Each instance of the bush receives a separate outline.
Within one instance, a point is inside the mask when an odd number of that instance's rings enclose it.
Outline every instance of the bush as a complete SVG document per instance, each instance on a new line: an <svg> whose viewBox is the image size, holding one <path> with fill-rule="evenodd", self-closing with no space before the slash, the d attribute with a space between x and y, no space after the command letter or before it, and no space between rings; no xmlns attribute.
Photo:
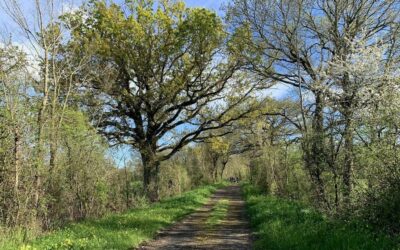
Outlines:
<svg viewBox="0 0 400 250"><path fill-rule="evenodd" d="M389 233L394 235L400 233L400 182L392 181L384 185L380 188L375 189L374 192L369 192L367 197L361 209L362 219L373 226L377 228L382 229Z"/></svg>

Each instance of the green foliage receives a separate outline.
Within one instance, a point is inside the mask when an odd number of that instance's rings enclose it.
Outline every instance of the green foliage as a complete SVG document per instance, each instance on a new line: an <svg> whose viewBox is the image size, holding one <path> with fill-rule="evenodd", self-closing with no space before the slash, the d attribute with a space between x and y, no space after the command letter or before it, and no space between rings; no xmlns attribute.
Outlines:
<svg viewBox="0 0 400 250"><path fill-rule="evenodd" d="M108 77L113 77L111 81L94 81L96 86L120 101L125 96L124 102L132 103L141 100L146 99L148 103L159 109L154 119L167 120L166 113L162 113L175 105L190 98L186 95L177 93L176 90L183 90L187 87L192 88L188 76L199 74L202 69L206 68L215 55L217 49L222 45L225 35L220 18L214 13L205 9L194 9L186 8L183 2L178 1L174 3L170 1L161 2L156 10L145 1L139 2L133 1L124 7L116 4L107 5L103 2L99 1L88 8L89 17L77 29L73 30L74 38L71 42L82 43L82 48L96 55L96 60L92 62L92 67L103 66L98 64L98 59L105 63L112 62L112 68L103 68ZM130 80L131 86L125 86ZM139 90L134 90L133 83ZM130 11L125 11L127 6ZM123 73L124 75L114 75Z"/></svg>
<svg viewBox="0 0 400 250"><path fill-rule="evenodd" d="M236 108L246 101L252 99L255 87L247 81L240 79L230 81L239 69L238 61L230 59L225 44L227 34L221 19L215 12L202 8L186 8L183 1L156 1L130 1L123 3L109 3L105 1L92 1L82 9L86 15L71 31L71 44L81 44L80 54L88 55L90 59L82 74L89 72L89 76L81 80L87 82L85 91L89 97L86 101L87 106L96 106L97 111L92 115L99 129L109 140L112 144L127 144L137 149L141 157L143 169L143 185L145 192L151 200L158 200L160 193L160 163L169 159L184 147L193 142L210 137L210 132L227 126L239 119L251 108L246 106L240 111ZM72 15L64 19L68 26L77 22L78 18ZM191 129L180 129L187 124L193 125Z"/></svg>
<svg viewBox="0 0 400 250"><path fill-rule="evenodd" d="M358 208L358 213L360 213L360 218L373 226L378 230L384 230L390 234L395 235L400 233L400 182L396 181L390 183L386 183L382 188L374 190L368 190L368 195L362 203L360 203L364 206Z"/></svg>
<svg viewBox="0 0 400 250"><path fill-rule="evenodd" d="M160 176L161 174L160 181L160 193L161 197L166 197L176 195L186 191L192 188L191 177L188 173L188 169L191 166L183 166L182 163L178 162L177 159L173 159L170 161L165 162L161 165Z"/></svg>
<svg viewBox="0 0 400 250"><path fill-rule="evenodd" d="M110 215L98 220L88 220L81 223L72 224L64 229L50 233L46 236L37 239L27 244L20 247L20 249L39 249L43 250L58 249L129 249L137 246L141 243L154 237L158 230L167 226L193 211L200 206L204 204L207 199L218 186L205 186L176 197L167 199L152 205L134 209L119 215ZM0 244L0 249L15 249L19 246L14 240L11 244L7 243Z"/></svg>
<svg viewBox="0 0 400 250"><path fill-rule="evenodd" d="M70 109L66 109L64 113L64 121L59 131L60 137L58 145L59 155L58 153L57 163L51 171L52 177L47 179L48 192L45 194L48 206L47 211L49 217L48 222L51 228L63 225L66 221L101 216L108 210L111 204L118 205L122 195L123 194L113 193L113 190L123 185L122 183L117 183L113 180L118 178L118 171L106 156L107 146L102 138L98 135L93 127L89 123L87 116L82 112Z"/></svg>
<svg viewBox="0 0 400 250"><path fill-rule="evenodd" d="M394 249L400 245L396 245L396 241L380 233L375 233L365 225L354 222L346 222L338 220L333 220L314 210L297 202L286 200L263 194L252 185L244 184L243 189L247 204L251 222L257 237L255 244L255 249L333 249L369 249L373 250L378 249Z"/></svg>

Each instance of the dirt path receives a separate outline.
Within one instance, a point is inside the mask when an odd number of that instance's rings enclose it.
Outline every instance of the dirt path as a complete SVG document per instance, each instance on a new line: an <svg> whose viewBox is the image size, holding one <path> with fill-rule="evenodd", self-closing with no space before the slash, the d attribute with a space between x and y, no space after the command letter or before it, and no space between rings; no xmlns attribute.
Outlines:
<svg viewBox="0 0 400 250"><path fill-rule="evenodd" d="M152 241L138 248L140 249L147 250L164 249L162 250L183 249L209 249L218 250L222 249L239 250L244 250L251 249L251 233L245 213L245 209L244 202L241 197L240 191L240 187L236 186L228 186L217 191L206 205L181 221L169 228L163 231ZM215 205L223 200L227 205L227 213L220 219L216 225L210 226L208 221L215 211Z"/></svg>

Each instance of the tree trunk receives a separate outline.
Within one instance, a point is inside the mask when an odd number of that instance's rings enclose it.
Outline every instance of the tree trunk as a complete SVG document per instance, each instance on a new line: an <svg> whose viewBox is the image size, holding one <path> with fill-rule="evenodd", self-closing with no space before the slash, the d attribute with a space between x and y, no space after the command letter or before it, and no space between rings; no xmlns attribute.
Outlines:
<svg viewBox="0 0 400 250"><path fill-rule="evenodd" d="M216 156L212 156L212 161L213 173L213 177L215 182L218 181L218 157Z"/></svg>
<svg viewBox="0 0 400 250"><path fill-rule="evenodd" d="M15 170L14 177L14 198L14 224L18 226L19 220L19 212L20 208L19 195L20 175L21 165L22 151L21 153L22 145L21 136L19 128L16 126L14 129L14 172Z"/></svg>
<svg viewBox="0 0 400 250"><path fill-rule="evenodd" d="M129 195L130 195L129 188L129 180L127 168L126 163L124 167L125 181L125 196L126 208L127 210L130 206L130 202Z"/></svg>
<svg viewBox="0 0 400 250"><path fill-rule="evenodd" d="M228 159L224 159L222 162L222 168L220 173L220 177L221 181L223 179L223 175L226 168L226 166L229 160L229 157Z"/></svg>
<svg viewBox="0 0 400 250"><path fill-rule="evenodd" d="M325 193L325 188L324 183L321 176L323 171L324 165L324 144L323 115L323 111L322 94L318 92L315 93L316 99L316 104L315 113L313 118L312 129L312 133L309 139L311 140L305 143L309 144L310 148L306 147L305 163L307 168L314 188L315 194L315 200L318 206L324 206L329 207L328 201L327 201Z"/></svg>
<svg viewBox="0 0 400 250"><path fill-rule="evenodd" d="M351 114L346 112L345 117L345 127L346 125L344 132L344 160L343 179L343 183L344 187L343 192L344 204L345 206L349 205L350 201L350 195L352 187L351 186L351 174L353 166L353 133L352 128L353 124Z"/></svg>
<svg viewBox="0 0 400 250"><path fill-rule="evenodd" d="M44 60L43 93L42 102L38 112L37 121L37 151L35 167L35 171L34 200L34 206L36 210L34 216L36 217L38 216L38 212L40 205L40 197L42 185L42 168L44 155L43 144L43 131L45 120L45 114L48 102L49 94L48 90L49 80L49 67L48 50L47 46L44 46L45 50L44 51Z"/></svg>
<svg viewBox="0 0 400 250"><path fill-rule="evenodd" d="M49 167L50 177L56 165L57 153L57 143L55 141L51 141L50 144L50 152L49 150L50 156L49 163ZM51 138L53 139L51 140L57 140L55 139Z"/></svg>
<svg viewBox="0 0 400 250"><path fill-rule="evenodd" d="M155 151L152 147L147 146L140 151L142 160L143 168L143 185L144 191L146 195L150 201L154 202L159 200L159 182L160 162L157 158Z"/></svg>

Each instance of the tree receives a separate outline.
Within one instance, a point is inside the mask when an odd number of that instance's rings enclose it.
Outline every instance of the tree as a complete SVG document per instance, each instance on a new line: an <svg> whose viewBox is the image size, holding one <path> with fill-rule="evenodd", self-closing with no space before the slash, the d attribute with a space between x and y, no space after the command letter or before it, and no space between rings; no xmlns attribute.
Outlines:
<svg viewBox="0 0 400 250"><path fill-rule="evenodd" d="M240 65L239 61L227 57L224 43L227 38L222 22L215 13L204 9L187 9L182 2L161 1L155 9L152 1L129 1L123 6L101 2L97 2L88 6L81 26L73 31L75 41L83 44L84 53L92 52L92 59L89 65L92 74L87 89L94 93L91 100L100 107L97 119L101 132L107 136L112 144L130 144L140 152L143 165L143 185L151 200L158 200L158 183L160 162L168 159L190 142L203 140L210 136L209 131L227 126L246 115L252 109L252 105L238 113L231 111L250 98L253 91L256 87L235 77Z"/></svg>
<svg viewBox="0 0 400 250"><path fill-rule="evenodd" d="M222 179L223 173L229 158L229 149L230 145L228 141L221 137L214 137L216 138L211 138L207 140L203 148L204 148L204 152L206 156L209 160L211 165L211 170L214 181L217 181L219 176L221 180ZM219 173L219 163L221 163L222 168Z"/></svg>
<svg viewBox="0 0 400 250"><path fill-rule="evenodd" d="M375 34L374 38L376 42L372 43L368 35L362 33L347 42L347 52L346 56L333 59L328 68L327 73L333 81L333 88L326 89L325 92L333 107L340 112L344 127L342 133L344 152L344 157L343 178L344 190L343 195L347 204L352 188L351 178L354 161L354 152L353 148L355 132L359 118L365 116L365 112L372 112L375 108L384 104L384 99L387 98L389 93L398 87L398 77L396 71L398 63L393 60L393 56L391 55L394 51L388 49L391 42L385 41L388 34L384 32L381 34ZM394 35L389 33L389 36Z"/></svg>
<svg viewBox="0 0 400 250"><path fill-rule="evenodd" d="M32 99L37 99L38 103L36 113L36 133L34 145L35 151L35 165L34 163L35 186L33 191L35 207L35 211L45 208L46 204L42 204L40 200L46 185L52 185L46 182L51 181L52 170L55 168L58 150L59 131L62 124L65 110L75 83L74 78L75 73L86 57L75 58L74 68L71 68L70 55L73 48L68 48L69 54L65 50L64 43L67 37L66 30L61 24L60 16L70 4L68 1L58 1L50 0L33 2L34 11L28 15L25 11L24 7L19 1L1 0L0 6L22 32L18 34L21 37L24 48L28 54L27 66L30 74L29 81L30 82ZM46 164L47 146L49 146L49 165L47 169ZM50 138L46 145L46 137ZM50 176L47 180L46 176Z"/></svg>
<svg viewBox="0 0 400 250"><path fill-rule="evenodd" d="M337 1L320 0L316 1L302 1L236 0L229 6L228 20L242 41L244 50L239 52L247 63L248 70L265 79L274 80L294 87L298 90L302 121L298 124L302 132L302 143L304 155L304 163L314 185L316 202L322 206L329 207L329 202L326 198L324 181L322 175L328 165L327 158L325 123L326 119L324 111L328 109L326 89L336 90L341 85L342 95L340 101L341 111L345 121L343 136L346 153L343 175L344 195L346 201L351 192L351 181L353 133L352 121L354 108L352 99L358 88L352 88L345 71L340 84L337 78L325 73L330 69L330 63L347 58L350 53L350 42L360 38L367 40L369 45L373 44L377 36L387 37L380 42L391 43L393 35L397 32L398 2L374 0L352 1L343 0ZM303 93L312 95L304 102Z"/></svg>
<svg viewBox="0 0 400 250"><path fill-rule="evenodd" d="M26 60L26 55L20 49L8 42L0 46L0 119L1 125L0 129L1 137L1 154L2 170L0 170L0 186L3 192L2 197L2 204L0 204L0 210L3 210L3 220L7 225L19 225L23 205L21 195L21 173L24 165L23 144L26 143L26 137L24 131L28 127L26 120L28 116L26 101L26 76L25 72Z"/></svg>

